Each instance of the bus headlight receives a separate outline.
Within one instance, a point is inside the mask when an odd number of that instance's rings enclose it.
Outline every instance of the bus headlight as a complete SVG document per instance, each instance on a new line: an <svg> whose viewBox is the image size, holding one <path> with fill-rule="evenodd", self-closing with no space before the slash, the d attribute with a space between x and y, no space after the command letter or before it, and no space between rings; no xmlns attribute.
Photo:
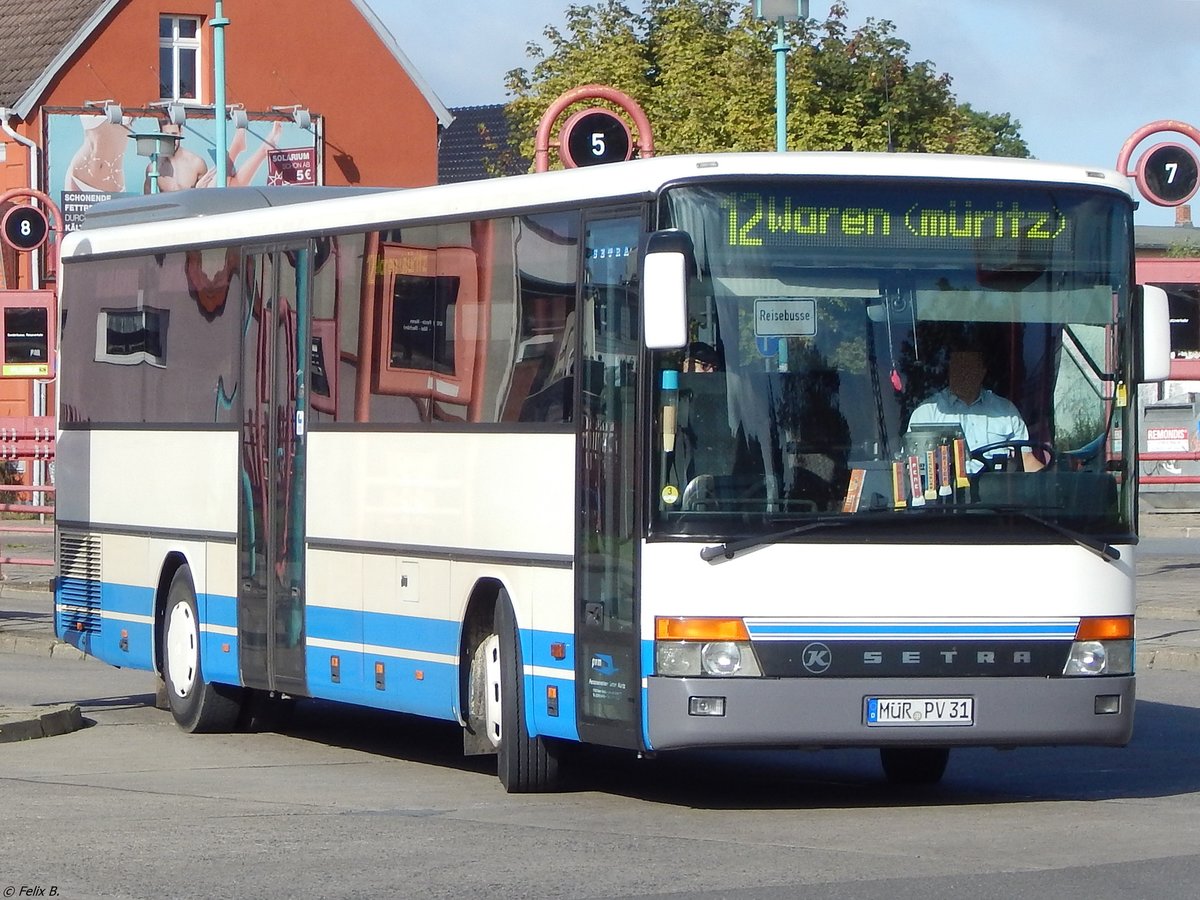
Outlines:
<svg viewBox="0 0 1200 900"><path fill-rule="evenodd" d="M698 645L681 642L673 642L669 643L659 642L656 646L656 674L675 676L695 676L701 674L701 668Z"/></svg>
<svg viewBox="0 0 1200 900"><path fill-rule="evenodd" d="M762 676L752 647L749 642L736 642L722 641L702 643L696 642L675 642L657 641L656 646L656 660L655 675L690 677L702 676L731 677Z"/></svg>
<svg viewBox="0 0 1200 900"><path fill-rule="evenodd" d="M1132 616L1113 617L1084 617L1080 619L1073 644L1063 671L1064 676L1128 675L1134 672L1134 621Z"/></svg>
<svg viewBox="0 0 1200 900"><path fill-rule="evenodd" d="M729 676L736 675L742 666L742 655L737 642L722 641L706 643L701 648L701 662L703 669L706 674L718 676Z"/></svg>
<svg viewBox="0 0 1200 900"><path fill-rule="evenodd" d="M1116 641L1077 641L1072 644L1069 656L1063 671L1063 676L1127 675L1133 673L1133 640L1118 640Z"/></svg>
<svg viewBox="0 0 1200 900"><path fill-rule="evenodd" d="M761 676L761 671L743 621L739 619L658 617L655 622L655 673L663 676L692 677L699 676L732 677Z"/></svg>

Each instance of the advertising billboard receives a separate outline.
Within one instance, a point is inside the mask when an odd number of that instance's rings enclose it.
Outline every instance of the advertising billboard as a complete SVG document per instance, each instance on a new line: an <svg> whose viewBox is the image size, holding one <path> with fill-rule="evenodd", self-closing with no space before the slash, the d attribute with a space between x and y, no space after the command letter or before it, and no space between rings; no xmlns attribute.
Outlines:
<svg viewBox="0 0 1200 900"><path fill-rule="evenodd" d="M56 199L63 214L65 232L77 229L90 205L103 200L152 192L151 159L137 154L132 135L161 132L180 136L175 152L158 157L157 191L164 192L215 186L216 158L215 122L210 111L190 111L182 126L168 123L162 109L127 109L118 122L96 109L45 109L47 193ZM313 185L322 183L319 118L314 118L308 130L300 127L289 114L250 114L244 128L227 122L227 170L229 186L271 185Z"/></svg>

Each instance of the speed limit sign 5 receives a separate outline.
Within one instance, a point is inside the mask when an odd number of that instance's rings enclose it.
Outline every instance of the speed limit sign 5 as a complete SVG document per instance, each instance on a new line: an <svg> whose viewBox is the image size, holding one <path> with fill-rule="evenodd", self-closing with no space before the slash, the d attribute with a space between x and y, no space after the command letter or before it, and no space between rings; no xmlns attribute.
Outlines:
<svg viewBox="0 0 1200 900"><path fill-rule="evenodd" d="M632 137L628 126L622 118L612 111L602 108L592 108L574 114L563 126L560 138L560 154L567 167L588 166L631 159L633 146Z"/></svg>

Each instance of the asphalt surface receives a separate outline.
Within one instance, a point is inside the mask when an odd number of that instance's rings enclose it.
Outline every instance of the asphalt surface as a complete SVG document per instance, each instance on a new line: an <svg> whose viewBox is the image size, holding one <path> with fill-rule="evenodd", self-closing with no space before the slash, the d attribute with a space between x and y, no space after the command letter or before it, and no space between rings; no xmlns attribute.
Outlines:
<svg viewBox="0 0 1200 900"><path fill-rule="evenodd" d="M1136 615L1137 667L1200 673L1200 513L1154 512L1141 514L1142 543L1139 547ZM56 639L53 626L53 567L37 565L0 565L0 653L15 653L47 657L66 664L86 658L79 650ZM0 684L0 743L56 735L84 727L79 708L70 704L29 708L8 705ZM27 556L49 556L49 538L39 548L35 546Z"/></svg>

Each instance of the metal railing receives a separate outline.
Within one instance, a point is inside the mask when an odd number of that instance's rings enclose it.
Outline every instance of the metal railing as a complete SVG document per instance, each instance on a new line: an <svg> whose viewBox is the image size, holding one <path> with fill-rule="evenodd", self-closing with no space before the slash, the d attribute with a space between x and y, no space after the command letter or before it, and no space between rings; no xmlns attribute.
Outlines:
<svg viewBox="0 0 1200 900"><path fill-rule="evenodd" d="M1200 461L1200 452L1190 451L1164 451L1160 452L1142 452L1138 454L1138 462L1159 462ZM1141 484L1200 484L1200 475L1170 474L1163 475L1155 474L1139 474L1139 480Z"/></svg>
<svg viewBox="0 0 1200 900"><path fill-rule="evenodd" d="M5 566L53 567L55 563L53 548L55 486L51 484L22 484L0 484L0 512L5 516L0 523L0 575ZM55 431L53 417L2 417L0 421L0 462L22 461L38 467L37 480L45 477L55 456ZM29 495L26 503L9 500L13 495Z"/></svg>

